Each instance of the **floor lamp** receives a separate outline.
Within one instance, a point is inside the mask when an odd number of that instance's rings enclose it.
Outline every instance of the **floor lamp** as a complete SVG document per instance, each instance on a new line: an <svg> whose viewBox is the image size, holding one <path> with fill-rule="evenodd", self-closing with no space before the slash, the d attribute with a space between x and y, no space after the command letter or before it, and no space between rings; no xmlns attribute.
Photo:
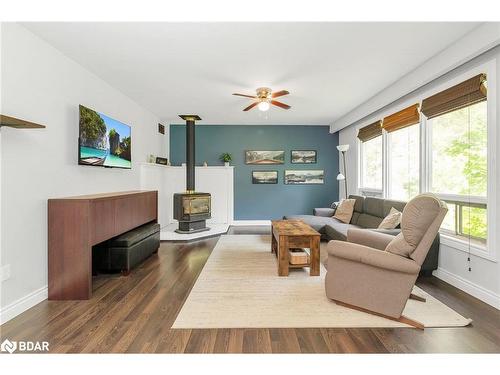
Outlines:
<svg viewBox="0 0 500 375"><path fill-rule="evenodd" d="M345 194L345 198L346 200L348 196L347 187L347 183L346 162L345 154L349 149L349 144L344 144L346 145L338 145L337 148L340 153L341 151L343 162L343 173L338 172L340 173L337 175L337 180L340 181L344 180Z"/></svg>

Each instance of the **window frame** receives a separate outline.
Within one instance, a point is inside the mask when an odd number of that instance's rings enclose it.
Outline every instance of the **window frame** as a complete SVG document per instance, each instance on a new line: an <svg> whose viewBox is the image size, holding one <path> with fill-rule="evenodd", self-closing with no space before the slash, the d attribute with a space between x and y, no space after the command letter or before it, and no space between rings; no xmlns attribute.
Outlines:
<svg viewBox="0 0 500 375"><path fill-rule="evenodd" d="M496 73L494 67L496 64L496 60L481 65L466 72L450 80L427 93L426 96L429 96L453 86L482 72L486 73L488 81L487 116L487 197L475 196L468 196L453 194L435 193L439 198L445 201L457 202L471 204L486 204L487 214L487 238L485 244L470 243L470 253L477 256L496 262L498 258L498 252L496 249L496 233L499 225L495 222L497 214L495 183L497 176L495 162L495 156L491 154L496 148L496 140L497 136L496 125L497 96L496 89ZM432 128L425 116L422 116L421 123L425 136L425 141L422 142L425 149L425 180L424 191L432 191ZM468 238L450 234L445 230L441 230L441 243L465 252L469 252L469 243Z"/></svg>
<svg viewBox="0 0 500 375"><path fill-rule="evenodd" d="M358 191L361 193L369 193L366 195L377 196L383 197L384 183L384 174L383 170L384 170L383 160L382 161L382 188L378 189L371 187L367 187L363 186L363 174L364 170L363 165L363 155L364 149L363 144L365 143L358 139L357 140L358 147L359 152L358 158L359 162L358 169L359 173L358 174ZM383 134L379 137L382 137L382 158L384 159L383 155L384 151L384 143Z"/></svg>
<svg viewBox="0 0 500 375"><path fill-rule="evenodd" d="M391 138L391 134L399 131L399 130L392 132L393 133L384 131L386 139L386 165L387 173L386 177L385 198L392 198L392 186L390 176L392 176L392 164L391 162L392 158L390 157L391 153L391 144L390 140ZM419 179L418 194L422 193L421 178L422 180L422 168L421 155L422 151L420 145L419 151ZM420 123L412 125L410 126L419 126L419 140L422 145L421 139L422 133L421 129L422 127L421 119ZM407 129L405 128L400 130Z"/></svg>
<svg viewBox="0 0 500 375"><path fill-rule="evenodd" d="M487 204L487 240L485 245L479 245L449 234L445 231L441 231L441 243L455 249L466 252L485 259L496 262L500 252L497 248L497 235L500 231L500 216L498 212L496 184L498 178L497 173L496 150L498 133L496 116L498 108L496 59L495 58L465 71L412 98L400 101L398 105L380 112L366 120L359 128L402 109L417 102L475 76L481 73L485 73L488 79L487 118L487 164L488 172L487 197L465 196L450 194L436 194L440 199L464 203ZM432 167L432 130L424 114L420 120L420 135L419 192L431 191ZM365 192L375 194L385 198L390 198L390 168L389 161L390 149L389 134L383 129L382 136L382 190L366 188L362 186L362 160L363 154L361 141L357 140L358 150L358 192L362 194Z"/></svg>

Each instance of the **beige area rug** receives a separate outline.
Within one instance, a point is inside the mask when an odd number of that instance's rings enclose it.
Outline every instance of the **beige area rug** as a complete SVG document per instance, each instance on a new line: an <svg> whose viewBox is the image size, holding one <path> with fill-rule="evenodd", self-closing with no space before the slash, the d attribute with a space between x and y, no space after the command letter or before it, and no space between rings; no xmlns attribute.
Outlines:
<svg viewBox="0 0 500 375"><path fill-rule="evenodd" d="M326 297L324 288L325 268L321 264L321 276L310 277L308 269L290 270L289 277L277 277L277 259L270 251L270 236L252 235L226 235L221 236L175 321L172 328L283 328L336 327L340 328L355 327L409 327L404 324L337 305ZM417 287L413 292L428 299L426 303L409 300L404 311L405 316L423 323L425 327L455 327L468 325L470 321ZM326 243L322 243L322 260L326 255Z"/></svg>

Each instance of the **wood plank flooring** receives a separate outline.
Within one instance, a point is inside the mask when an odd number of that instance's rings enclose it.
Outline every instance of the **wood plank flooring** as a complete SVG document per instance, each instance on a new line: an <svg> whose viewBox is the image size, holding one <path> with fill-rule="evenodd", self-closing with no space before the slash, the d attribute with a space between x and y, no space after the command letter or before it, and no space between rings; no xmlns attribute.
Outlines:
<svg viewBox="0 0 500 375"><path fill-rule="evenodd" d="M423 331L409 328L379 329L292 329L170 329L183 304L217 241L216 237L189 243L162 243L159 253L149 259L127 277L116 275L101 275L94 279L94 295L90 301L44 301L0 327L1 340L44 340L50 342L50 352L69 353L295 353L500 353L500 312L463 292L433 277L419 279L417 285L460 313L475 320L472 326L461 328L436 328ZM232 227L229 234L256 234L269 233L269 227Z"/></svg>

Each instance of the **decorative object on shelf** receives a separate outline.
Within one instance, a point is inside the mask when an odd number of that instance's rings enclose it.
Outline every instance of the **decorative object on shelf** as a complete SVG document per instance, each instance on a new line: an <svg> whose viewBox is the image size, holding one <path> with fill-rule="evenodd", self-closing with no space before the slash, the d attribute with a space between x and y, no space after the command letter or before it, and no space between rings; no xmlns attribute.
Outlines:
<svg viewBox="0 0 500 375"><path fill-rule="evenodd" d="M274 170L272 171L252 171L252 184L277 184L278 182L278 171Z"/></svg>
<svg viewBox="0 0 500 375"><path fill-rule="evenodd" d="M291 163L294 164L313 164L317 163L317 151L315 150L292 150L291 153Z"/></svg>
<svg viewBox="0 0 500 375"><path fill-rule="evenodd" d="M208 167L208 165L207 161L204 161L203 164L204 167Z"/></svg>
<svg viewBox="0 0 500 375"><path fill-rule="evenodd" d="M324 184L324 170L285 170L285 174L284 183L289 185L310 184Z"/></svg>
<svg viewBox="0 0 500 375"><path fill-rule="evenodd" d="M4 127L9 127L19 129L30 129L45 128L45 126L43 125L27 121L4 115L0 115L0 128L6 126Z"/></svg>
<svg viewBox="0 0 500 375"><path fill-rule="evenodd" d="M223 162L226 167L228 167L230 162L232 161L232 155L229 153L222 153L220 156L220 160Z"/></svg>
<svg viewBox="0 0 500 375"><path fill-rule="evenodd" d="M347 184L346 161L345 156L346 153L349 149L349 144L344 144L346 145L339 145L337 146L337 150L342 153L343 165L343 173L339 172L337 176L337 181L344 181L344 188L345 198L347 199L348 195Z"/></svg>
<svg viewBox="0 0 500 375"><path fill-rule="evenodd" d="M156 161L155 159L156 164L164 165L168 165L168 159L166 158L160 157L156 157Z"/></svg>
<svg viewBox="0 0 500 375"><path fill-rule="evenodd" d="M290 94L287 90L283 90L273 93L271 89L266 87L261 87L256 89L256 95L250 95L234 93L232 95L245 97L250 98L255 101L247 107L242 110L244 111L248 111L256 106L259 110L264 112L269 110L270 106L274 105L284 109L292 108L290 106L281 102L275 100L273 99L279 97Z"/></svg>
<svg viewBox="0 0 500 375"><path fill-rule="evenodd" d="M165 134L165 126L162 124L158 123L158 132L163 135Z"/></svg>
<svg viewBox="0 0 500 375"><path fill-rule="evenodd" d="M285 151L255 151L251 150L249 151L245 151L245 164L257 165L270 164L284 164L285 155Z"/></svg>
<svg viewBox="0 0 500 375"><path fill-rule="evenodd" d="M169 159L167 162L168 167L169 166L171 166L171 163Z"/></svg>
<svg viewBox="0 0 500 375"><path fill-rule="evenodd" d="M150 163L154 163L156 162L156 158L155 155L151 154L148 157L148 162Z"/></svg>

